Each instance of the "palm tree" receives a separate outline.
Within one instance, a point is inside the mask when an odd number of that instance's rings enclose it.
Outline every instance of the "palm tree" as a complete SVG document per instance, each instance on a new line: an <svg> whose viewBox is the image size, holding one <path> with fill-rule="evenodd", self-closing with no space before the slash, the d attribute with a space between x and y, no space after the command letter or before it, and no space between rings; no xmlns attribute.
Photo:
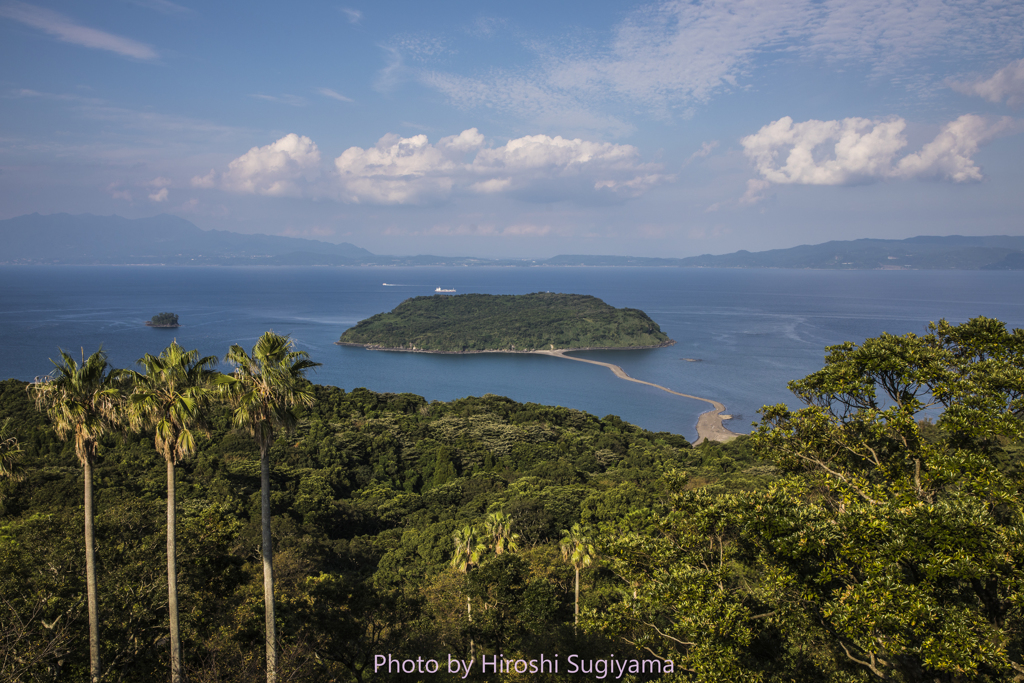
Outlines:
<svg viewBox="0 0 1024 683"><path fill-rule="evenodd" d="M266 631L266 668L268 683L275 683L277 679L277 653L276 640L269 470L269 451L274 441L276 430L292 431L298 421L294 407L312 405L315 399L311 386L303 379L305 370L321 365L308 359L307 352L293 350L293 341L288 337L269 331L262 335L253 348L251 357L241 346L232 345L225 359L236 366L232 381L227 388L232 401L234 425L248 432L257 443L261 456L261 500L262 546Z"/></svg>
<svg viewBox="0 0 1024 683"><path fill-rule="evenodd" d="M518 543L521 535L511 532L512 521L511 517L501 511L488 515L484 522L484 532L487 540L491 545L496 555L500 555L507 550L513 552L519 549Z"/></svg>
<svg viewBox="0 0 1024 683"><path fill-rule="evenodd" d="M20 481L23 477L19 469L19 461L22 450L16 437L10 435L10 428L11 418L7 418L0 426L0 478L6 478L15 482Z"/></svg>
<svg viewBox="0 0 1024 683"><path fill-rule="evenodd" d="M472 566L478 564L487 548L481 539L479 531L475 526L470 525L454 531L454 551L451 566L460 573L467 573Z"/></svg>
<svg viewBox="0 0 1024 683"><path fill-rule="evenodd" d="M83 350L81 366L69 354L60 349L61 362L51 361L55 366L53 372L28 386L38 408L46 413L61 440L74 439L76 455L84 470L84 502L87 597L89 619L90 677L94 683L100 680L101 672L97 591L93 497L93 472L99 439L115 427L117 410L122 398L121 382L122 372L110 369L105 352L100 349L86 360Z"/></svg>
<svg viewBox="0 0 1024 683"><path fill-rule="evenodd" d="M153 426L155 447L165 457L167 477L167 540L168 596L172 683L182 683L181 647L178 619L176 548L175 465L196 451L196 435L205 431L205 416L215 390L214 385L223 383L223 375L211 369L219 362L216 356L200 357L197 350L186 351L175 341L158 356L146 355L137 362L145 372L131 372L134 388L129 404L130 423L137 430Z"/></svg>
<svg viewBox="0 0 1024 683"><path fill-rule="evenodd" d="M563 530L560 546L563 559L571 564L575 570L575 598L574 621L574 634L578 626L580 581L580 573L581 569L588 567L592 564L596 554L595 548L579 523L575 523L570 530Z"/></svg>
<svg viewBox="0 0 1024 683"><path fill-rule="evenodd" d="M473 565L478 565L487 548L481 537L479 530L474 525L469 525L454 532L454 551L451 563L452 568L461 573L466 574ZM467 593L467 611L468 621L472 624L471 598ZM470 638L471 659L474 655L474 639Z"/></svg>

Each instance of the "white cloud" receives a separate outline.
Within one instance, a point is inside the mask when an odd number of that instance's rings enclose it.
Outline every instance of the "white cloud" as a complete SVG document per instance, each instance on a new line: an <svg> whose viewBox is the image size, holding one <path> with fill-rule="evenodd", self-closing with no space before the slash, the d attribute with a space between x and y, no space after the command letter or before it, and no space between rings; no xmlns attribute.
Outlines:
<svg viewBox="0 0 1024 683"><path fill-rule="evenodd" d="M682 164L685 167L698 158L704 158L710 155L713 150L719 146L719 141L717 140L707 142L703 142L701 148L691 154Z"/></svg>
<svg viewBox="0 0 1024 683"><path fill-rule="evenodd" d="M1024 104L1024 59L1020 59L999 70L989 78L966 83L956 82L950 83L953 89L964 94L979 96L991 102L998 103L1004 102L1014 107Z"/></svg>
<svg viewBox="0 0 1024 683"><path fill-rule="evenodd" d="M364 202L387 204L415 203L446 197L453 187L452 175L459 170L455 161L444 153L440 142L437 147L430 145L426 134L404 139L393 133L380 138L376 146L366 149L351 147L335 159L342 200L355 203Z"/></svg>
<svg viewBox="0 0 1024 683"><path fill-rule="evenodd" d="M745 154L753 163L762 178L750 181L741 203L750 204L760 200L770 184L842 185L888 179L933 178L961 182L982 180L983 174L972 158L978 147L1001 135L1020 130L1020 123L1006 117L994 121L975 115L965 115L945 125L935 139L924 145L920 151L897 159L897 155L908 144L903 134L907 123L899 117L882 120L856 118L828 121L811 120L796 124L787 116L762 127L757 133L740 139Z"/></svg>
<svg viewBox="0 0 1024 683"><path fill-rule="evenodd" d="M168 200L168 190L166 187L161 189L157 192L148 195L149 199L155 202L164 202Z"/></svg>
<svg viewBox="0 0 1024 683"><path fill-rule="evenodd" d="M18 21L47 33L65 42L91 48L110 51L125 56L143 60L154 60L158 58L157 52L151 47L140 42L81 25L62 14L46 9L19 2L10 2L0 7L0 15Z"/></svg>
<svg viewBox="0 0 1024 683"><path fill-rule="evenodd" d="M441 199L458 189L489 194L518 191L522 197L546 200L579 197L582 192L592 194L596 191L627 197L635 196L670 178L650 171L659 170L652 165L640 163L638 151L633 146L536 135L511 140L501 147L483 148L484 138L475 128L443 139L432 147L424 134L405 139L394 135L383 137L373 149L351 148L335 160L344 200L353 202L412 203ZM464 163L458 157L475 151L472 162Z"/></svg>
<svg viewBox="0 0 1024 683"><path fill-rule="evenodd" d="M923 146L920 152L908 155L900 160L895 174L901 177L930 177L948 179L956 182L979 181L983 179L982 171L971 158L980 146L1002 135L1022 130L1020 123L1008 117L992 121L978 115L964 115L946 125L935 139Z"/></svg>
<svg viewBox="0 0 1024 683"><path fill-rule="evenodd" d="M214 169L211 169L207 175L203 176L194 176L191 181L192 187L208 189L216 186L216 173Z"/></svg>
<svg viewBox="0 0 1024 683"><path fill-rule="evenodd" d="M892 161L898 151L907 144L903 136L905 121L899 118L883 121L858 118L848 118L841 121L823 121L811 120L795 124L790 116L764 126L757 133L740 139L745 153L751 159L764 179L773 183L831 185L844 184L891 175ZM785 153L785 164L779 161Z"/></svg>
<svg viewBox="0 0 1024 683"><path fill-rule="evenodd" d="M580 201L615 201L639 195L674 178L661 173L661 166L640 161L638 150L633 146L541 135L520 137L497 147L485 147L485 137L474 127L431 144L425 134L404 138L395 134L384 135L373 148L350 147L334 160L334 174L319 174L320 154L311 139L291 134L266 147L255 148L232 162L219 181L222 188L232 191L276 195L330 197L349 203L418 204L442 201L456 193L509 194L531 201L575 200ZM215 171L203 176L194 176L192 186L210 188L218 183Z"/></svg>
<svg viewBox="0 0 1024 683"><path fill-rule="evenodd" d="M343 102L353 102L353 100L329 88L323 87L325 88L319 88L318 91L321 95Z"/></svg>
<svg viewBox="0 0 1024 683"><path fill-rule="evenodd" d="M251 148L247 153L232 161L222 177L222 185L228 190L245 193L255 193L273 196L299 196L308 182L318 177L320 172L320 152L310 138L292 133L269 145ZM198 178L199 186L206 182L206 178ZM195 177L192 184L198 184Z"/></svg>
<svg viewBox="0 0 1024 683"><path fill-rule="evenodd" d="M358 10L350 8L340 8L341 12L346 15L348 19L351 24L358 24L361 20L363 16L362 12Z"/></svg>
<svg viewBox="0 0 1024 683"><path fill-rule="evenodd" d="M755 204L764 199L765 192L771 187L770 181L759 179L749 179L747 182L747 187L746 191L739 201L739 205L750 205ZM722 203L714 203L706 209L707 213L716 212L722 205Z"/></svg>

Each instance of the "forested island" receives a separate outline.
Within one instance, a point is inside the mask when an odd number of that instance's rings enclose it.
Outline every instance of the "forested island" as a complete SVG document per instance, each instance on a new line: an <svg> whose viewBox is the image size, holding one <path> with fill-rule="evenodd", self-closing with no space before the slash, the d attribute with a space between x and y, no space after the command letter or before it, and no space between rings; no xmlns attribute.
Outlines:
<svg viewBox="0 0 1024 683"><path fill-rule="evenodd" d="M596 297L587 295L540 292L524 295L467 294L455 296L436 295L410 298L388 313L381 313L362 321L342 334L339 344L386 350L455 353L467 353L493 351L520 352L555 349L608 349L651 348L675 344L645 312L636 309L612 307Z"/></svg>
<svg viewBox="0 0 1024 683"><path fill-rule="evenodd" d="M800 683L991 683L1018 680L1024 666L1024 331L979 317L958 326L939 321L924 335L887 335L828 347L823 369L788 385L804 407L766 406L754 435L694 447L677 434L648 432L617 418L487 396L442 403L415 396L309 385L301 373L312 361L270 332L248 353L231 346L232 376L213 371L218 361L171 345L133 374L110 368L101 350L79 363L68 353L48 380L0 382L0 680L16 683L89 680L90 623L94 623L97 679L137 683L168 679L169 622L181 629L180 675L195 683L267 681L265 651L275 652L277 680L296 683L394 681L575 683L587 680ZM263 551L274 557L274 593L265 598ZM163 560L176 527L177 570L169 573ZM151 397L185 395L188 402L164 421L170 403ZM169 620L168 583L175 583L178 621ZM263 615L276 599L275 637ZM97 581L85 578L93 546ZM87 610L87 592L97 595L98 609ZM177 476L177 508L169 485Z"/></svg>
<svg viewBox="0 0 1024 683"><path fill-rule="evenodd" d="M146 325L151 327L168 328L176 328L180 326L178 320L178 315L170 312L163 312L155 315L150 320L146 322Z"/></svg>

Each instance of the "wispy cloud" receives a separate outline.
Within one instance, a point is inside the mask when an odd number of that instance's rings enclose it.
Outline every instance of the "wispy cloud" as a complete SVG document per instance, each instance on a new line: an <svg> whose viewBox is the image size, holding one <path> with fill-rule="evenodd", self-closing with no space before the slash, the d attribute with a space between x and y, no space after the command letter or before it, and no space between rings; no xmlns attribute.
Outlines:
<svg viewBox="0 0 1024 683"><path fill-rule="evenodd" d="M321 95L343 102L354 102L351 98L345 96L329 88L324 87L317 90Z"/></svg>
<svg viewBox="0 0 1024 683"><path fill-rule="evenodd" d="M689 156L682 164L685 167L697 159L709 156L715 148L716 149L719 145L719 141L715 140L703 142L700 148Z"/></svg>
<svg viewBox="0 0 1024 683"><path fill-rule="evenodd" d="M142 60L155 60L160 56L153 48L143 43L78 24L65 15L46 9L19 2L12 2L0 6L0 16L4 16L45 32L65 42L91 48L109 51L124 56Z"/></svg>
<svg viewBox="0 0 1024 683"><path fill-rule="evenodd" d="M978 79L967 82L954 82L950 84L953 89L964 94L978 96L995 103L1005 102L1014 108L1024 103L1024 58L1013 62L999 70L988 79Z"/></svg>
<svg viewBox="0 0 1024 683"><path fill-rule="evenodd" d="M387 54L385 67L379 70L373 86L378 92L386 93L394 89L401 79L404 68L402 54L397 48L385 46L381 46Z"/></svg>
<svg viewBox="0 0 1024 683"><path fill-rule="evenodd" d="M457 106L464 108L498 108L537 123L545 113L555 118L579 116L582 111L614 128L622 123L597 113L613 101L661 118L687 116L693 108L722 93L757 84L760 71L777 59L843 62L873 78L883 78L914 91L936 87L956 61L1017 57L1024 48L1024 3L1007 1L950 3L939 0L779 0L769 3L758 0L669 0L640 7L616 26L609 42L581 46L579 41L565 41L568 46L529 44L536 56L532 67L459 74L447 69L425 68L414 71L420 82L445 94ZM399 55L412 54L397 40L392 47Z"/></svg>
<svg viewBox="0 0 1024 683"><path fill-rule="evenodd" d="M358 24L362 20L363 14L361 11L351 8L344 7L339 9L348 19L351 24Z"/></svg>

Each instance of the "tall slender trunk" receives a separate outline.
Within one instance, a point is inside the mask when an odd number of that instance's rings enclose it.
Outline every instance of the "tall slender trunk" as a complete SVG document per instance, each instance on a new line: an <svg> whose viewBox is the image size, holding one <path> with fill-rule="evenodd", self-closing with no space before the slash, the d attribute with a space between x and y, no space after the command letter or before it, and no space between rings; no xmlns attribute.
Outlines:
<svg viewBox="0 0 1024 683"><path fill-rule="evenodd" d="M578 626L579 602L579 589L580 567L575 567L575 598L574 621L574 635L576 635Z"/></svg>
<svg viewBox="0 0 1024 683"><path fill-rule="evenodd" d="M171 675L172 683L181 683L184 679L181 660L181 648L178 617L176 556L176 504L175 481L175 468L172 460L167 459L167 557L168 579L168 602L170 637Z"/></svg>
<svg viewBox="0 0 1024 683"><path fill-rule="evenodd" d="M97 584L95 564L95 539L93 497L93 468L92 458L87 456L84 462L84 492L85 536L87 595L89 623L90 667L90 679L92 683L98 683L101 676L101 670L97 592Z"/></svg>
<svg viewBox="0 0 1024 683"><path fill-rule="evenodd" d="M467 610L468 620L471 625L472 623L471 598L467 594ZM474 652L475 650L475 645L474 640L471 636L470 642L471 652L470 652L472 660L475 656Z"/></svg>
<svg viewBox="0 0 1024 683"><path fill-rule="evenodd" d="M261 511L262 533L262 557L263 561L266 637L266 659L267 683L276 683L277 677L277 657L275 615L273 564L273 552L271 528L270 486L269 469L269 447L264 445L261 449Z"/></svg>

